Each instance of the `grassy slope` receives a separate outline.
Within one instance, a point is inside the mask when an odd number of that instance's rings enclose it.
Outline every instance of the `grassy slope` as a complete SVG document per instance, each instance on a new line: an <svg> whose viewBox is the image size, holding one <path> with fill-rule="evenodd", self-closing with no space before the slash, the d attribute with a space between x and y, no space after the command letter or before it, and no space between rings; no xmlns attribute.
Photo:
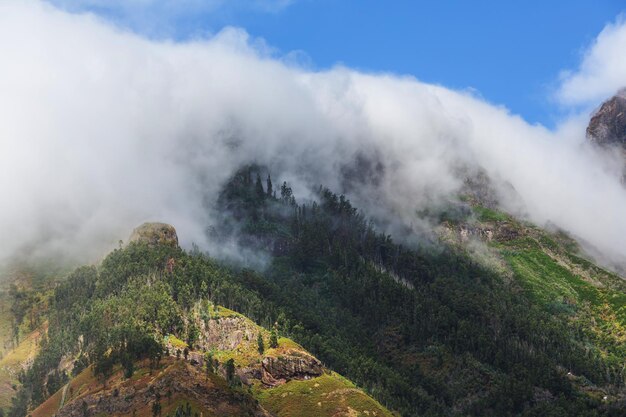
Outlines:
<svg viewBox="0 0 626 417"><path fill-rule="evenodd" d="M499 223L504 222L520 233L516 238L509 240L496 240L490 243L491 247L496 249L522 287L541 305L551 313L560 316L585 333L588 340L592 341L593 347L602 357L620 361L626 357L626 281L614 274L595 265L581 256L577 245L570 239L560 233L550 233L517 221L503 214L479 207L476 211L481 227L497 228Z"/></svg>
<svg viewBox="0 0 626 417"><path fill-rule="evenodd" d="M328 372L319 377L308 380L292 380L283 385L269 389L258 382L253 385L253 393L264 408L280 417L285 416L313 416L317 417L330 416L393 416L390 412L375 400L356 387L353 383L335 372ZM232 358L238 367L245 367L261 362L261 356L256 348L256 340L251 343L243 343L234 350L213 352L214 356L222 363ZM265 345L269 347L270 332L254 323L238 313L220 306L216 308L209 306L209 315L215 318L239 316L245 319L248 325L255 327L262 335ZM297 352L306 352L304 348L290 339L282 337L278 339L278 347L265 349L264 356L277 356L288 353Z"/></svg>
<svg viewBox="0 0 626 417"><path fill-rule="evenodd" d="M15 392L13 386L19 386L19 382L17 376L19 372L25 364L34 359L38 351L38 346L42 333L46 331L46 323L42 327L32 332L22 340L20 344L14 349L8 352L0 361L0 409L8 409L11 403L11 399Z"/></svg>
<svg viewBox="0 0 626 417"><path fill-rule="evenodd" d="M391 413L370 397L366 395L347 380L334 372L330 372L312 380L292 381L272 389L255 387L255 395L266 409L280 417L299 416L303 417L332 416L381 416L392 417Z"/></svg>
<svg viewBox="0 0 626 417"><path fill-rule="evenodd" d="M308 380L292 380L283 385L272 388L265 387L260 381L255 381L251 391L252 395L267 410L279 416L305 416L328 417L353 416L376 416L393 417L391 413L375 400L366 394L345 378L334 372L327 371L319 377ZM77 400L86 395L97 393L102 390L102 385L94 376L90 367L70 381L67 388L61 389L42 404L32 413L32 417L51 417L58 412L65 391L65 404ZM154 379L161 377L170 370L172 366L179 366L184 361L167 358L161 370L151 375L145 364L138 365L134 375L129 381L122 378L122 371L118 370L106 383L109 388L123 384L137 386L153 383ZM235 349L211 352L222 364L232 357L237 367L244 367L260 363L262 358L256 347L258 342L245 340ZM209 306L209 316L215 319L230 317L241 317L247 324L261 333L267 346L269 345L270 332L238 313L220 306ZM189 402L194 410L206 416L214 415L210 410L204 409L191 398L174 395L170 401L163 400L163 415L174 411L178 406ZM264 355L277 355L296 352L306 352L301 346L289 339L280 337L278 348L265 350ZM165 342L179 349L184 349L188 345L170 334ZM224 390L230 389L223 378L212 374L209 384L221 384ZM137 408L137 416L150 416L152 410L148 407Z"/></svg>
<svg viewBox="0 0 626 417"><path fill-rule="evenodd" d="M13 319L10 310L10 302L8 294L6 291L0 291L0 352L2 355L2 357L10 350L11 346L12 333L11 324Z"/></svg>
<svg viewBox="0 0 626 417"><path fill-rule="evenodd" d="M65 396L64 404L79 400L85 396L101 392L103 385L94 375L91 368L87 368L68 383L67 388L63 388L58 391L29 415L33 417L52 417L59 411L64 392ZM138 389L153 383L178 367L182 366L182 362L171 359L165 359L158 370L151 373L146 363L138 364L134 376L130 379L124 379L122 370L118 369L107 381L107 388L126 386L132 386ZM190 404L193 411L206 416L214 415L211 410L206 409L191 399L177 393L169 399L162 397L162 416L174 412L179 405ZM136 409L136 417L145 417L152 416L151 403ZM229 389L217 377L212 376L208 383L220 385L225 390Z"/></svg>

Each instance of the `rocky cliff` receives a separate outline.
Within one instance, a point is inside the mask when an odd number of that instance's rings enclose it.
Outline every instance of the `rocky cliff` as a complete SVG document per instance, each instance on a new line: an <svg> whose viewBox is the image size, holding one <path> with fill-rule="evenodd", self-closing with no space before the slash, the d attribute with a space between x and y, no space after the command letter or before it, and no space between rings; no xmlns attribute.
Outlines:
<svg viewBox="0 0 626 417"><path fill-rule="evenodd" d="M626 147L626 87L610 99L604 102L598 110L594 113L586 130L587 136L592 142L602 146L615 146Z"/></svg>
<svg viewBox="0 0 626 417"><path fill-rule="evenodd" d="M231 389L219 378L214 375L207 375L199 368L183 361L178 361L172 358L165 358L158 369L152 370L138 366L137 375L129 379L124 378L121 371L115 373L104 384L94 376L92 370L88 368L58 393L53 396L32 413L32 417L40 417L53 415L57 417L112 416L151 415L154 411L153 404L158 401L161 405L161 415L174 415L175 408L180 404L190 404L194 411L211 410L211 415L220 416L239 416L270 417L269 413L249 394Z"/></svg>

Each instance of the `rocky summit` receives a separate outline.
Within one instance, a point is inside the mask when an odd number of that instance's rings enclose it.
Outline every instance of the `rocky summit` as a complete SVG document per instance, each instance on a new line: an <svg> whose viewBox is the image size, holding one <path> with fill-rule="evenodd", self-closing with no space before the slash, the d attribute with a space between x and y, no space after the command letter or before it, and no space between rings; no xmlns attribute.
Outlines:
<svg viewBox="0 0 626 417"><path fill-rule="evenodd" d="M178 239L176 231L174 227L168 224L153 222L147 222L134 229L129 239L129 242L140 242L148 244L150 246L161 245L178 246Z"/></svg>
<svg viewBox="0 0 626 417"><path fill-rule="evenodd" d="M602 146L626 146L626 88L622 88L618 93L608 100L604 102L592 117L586 131L587 137L593 142Z"/></svg>

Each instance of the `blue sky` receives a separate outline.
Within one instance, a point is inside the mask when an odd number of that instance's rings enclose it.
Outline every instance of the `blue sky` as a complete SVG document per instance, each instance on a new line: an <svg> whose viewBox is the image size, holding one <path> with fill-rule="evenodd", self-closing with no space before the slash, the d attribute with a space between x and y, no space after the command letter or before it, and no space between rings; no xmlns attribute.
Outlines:
<svg viewBox="0 0 626 417"><path fill-rule="evenodd" d="M304 53L309 64L317 70L340 64L366 71L413 75L420 80L457 89L471 88L488 101L505 106L530 122L553 126L565 110L551 98L562 70L576 69L582 58L582 54L606 24L613 22L626 8L621 0L564 0L546 1L530 0L511 2L477 0L473 1L290 0L184 0L177 2L170 0L109 0L52 0L69 8L93 11L150 36L184 39L218 31L225 26L243 27L254 37L262 38L282 55L296 50Z"/></svg>

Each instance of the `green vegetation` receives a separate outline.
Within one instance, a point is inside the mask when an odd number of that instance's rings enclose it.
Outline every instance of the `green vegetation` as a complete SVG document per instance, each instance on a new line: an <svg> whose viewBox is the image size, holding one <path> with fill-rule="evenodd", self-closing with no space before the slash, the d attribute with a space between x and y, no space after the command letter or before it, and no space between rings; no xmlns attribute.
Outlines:
<svg viewBox="0 0 626 417"><path fill-rule="evenodd" d="M240 273L246 287L259 291L262 297L280 306L282 318L278 320L281 331L305 346L332 367L367 389L386 405L406 415L532 415L613 413L611 406L581 391L567 374L582 375L592 384L612 390L620 388L624 375L613 359L589 353L588 345L598 343L561 315L556 315L527 290L527 282L504 279L498 273L482 267L462 251L452 248L441 251L415 250L394 243L389 236L377 234L360 213L344 198L320 187L317 202L298 204L287 184L282 185L278 198L256 192L253 179L260 168L250 167L239 172L226 187L220 201L225 216L220 233L242 230L246 233L238 239L243 246L268 253L274 260L262 275L245 270ZM485 222L512 222L510 217L492 210L478 209L478 218ZM545 272L536 265L527 265L539 279ZM455 210L455 221L463 221L464 212ZM535 243L519 242L523 246ZM536 392L549 393L543 397Z"/></svg>
<svg viewBox="0 0 626 417"><path fill-rule="evenodd" d="M264 408L280 417L298 416L303 417L316 417L322 415L334 415L338 410L345 415L391 417L391 413L374 400L355 388L349 381L334 373L329 373L310 380L291 381L281 386L272 389L258 388L255 394Z"/></svg>
<svg viewBox="0 0 626 417"><path fill-rule="evenodd" d="M510 216L502 212L480 206L474 207L474 211L479 221L483 222L506 221L511 219Z"/></svg>
<svg viewBox="0 0 626 417"><path fill-rule="evenodd" d="M265 350L265 344L261 333L259 333L257 337L258 350L259 354L263 354Z"/></svg>
<svg viewBox="0 0 626 417"><path fill-rule="evenodd" d="M603 366L598 371L605 373L604 380L612 385L613 390L623 386L625 377L623 365L626 354L626 319L624 312L626 305L626 282L570 252L571 246L558 243L544 232L533 229L526 231L526 237L501 243L495 245L510 266L520 284L533 301L555 317L560 317L572 330L584 336L573 342L584 344L588 356L594 358L602 358Z"/></svg>
<svg viewBox="0 0 626 417"><path fill-rule="evenodd" d="M212 230L215 238L236 239L244 250L266 256L269 262L261 272L219 263L198 251L187 252L171 246L152 246L136 243L114 251L96 267L77 268L50 296L48 316L49 330L30 369L21 378L23 383L9 415L23 417L29 409L53 395L63 375L53 376L62 358L74 358L79 369L89 365L103 387L114 373L138 375L129 365L144 360L150 373L159 369L165 345L192 352L199 336L195 318L206 322L220 318L248 317L270 331L256 327L248 342L234 349L205 352L212 361L205 378L221 367L232 391L240 389L235 369L260 360L261 343L266 356L290 346L304 346L324 363L363 388L386 407L406 416L618 416L622 411L617 400L624 390L624 288L616 277L592 265L573 252L566 237L546 234L492 210L476 209L478 221L492 226L502 222L519 230L513 239L492 242L492 247L506 261L514 280L485 267L459 248L416 248L398 244L389 236L379 233L346 198L320 187L315 202L298 203L286 182L276 192L259 167L240 170L225 187L217 204L223 217ZM254 392L264 405L282 415L304 415L330 407L329 398L336 398L346 413L373 413L379 405L333 373L306 381L292 381L271 390L254 385ZM461 223L465 215L462 210L445 216Z"/></svg>

